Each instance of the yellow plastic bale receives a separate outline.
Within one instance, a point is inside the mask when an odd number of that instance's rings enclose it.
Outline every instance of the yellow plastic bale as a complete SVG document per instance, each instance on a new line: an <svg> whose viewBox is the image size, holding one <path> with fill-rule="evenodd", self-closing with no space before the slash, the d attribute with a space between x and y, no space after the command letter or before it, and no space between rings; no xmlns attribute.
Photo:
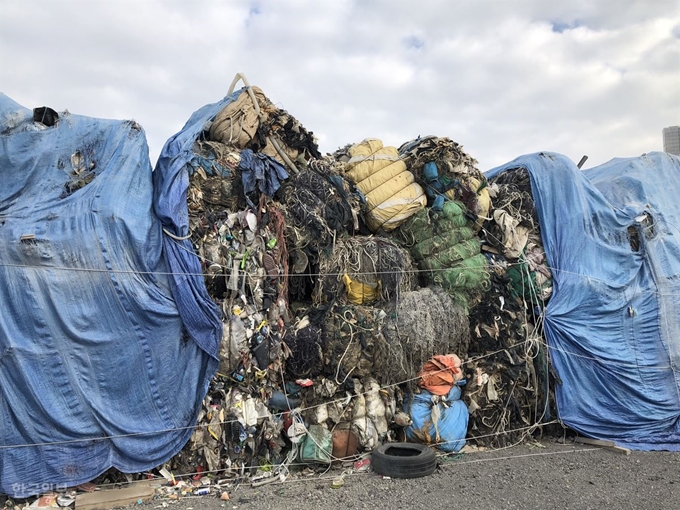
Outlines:
<svg viewBox="0 0 680 510"><path fill-rule="evenodd" d="M375 232L382 228L387 231L394 229L409 217L425 207L427 202L425 194L420 185L415 182L415 177L407 168L405 162L400 159L396 148L383 146L381 141L376 139L367 139L349 149L350 159L345 168L345 176L351 180L366 197L367 211L365 219L369 229Z"/></svg>
<svg viewBox="0 0 680 510"><path fill-rule="evenodd" d="M366 215L366 221L367 225L371 231L375 232L382 228L383 230L388 231L393 230L400 225L410 217L425 207L427 203L427 198L421 186L417 183L413 183L377 206Z"/></svg>
<svg viewBox="0 0 680 510"><path fill-rule="evenodd" d="M370 175L361 181L355 183L359 190L366 195L387 182L401 174L408 173L406 165L403 161L397 160L384 167Z"/></svg>
<svg viewBox="0 0 680 510"><path fill-rule="evenodd" d="M370 211L384 202L398 195L403 190L411 185L415 180L415 178L411 172L407 172L405 171L392 178L365 195L367 203L368 209Z"/></svg>
<svg viewBox="0 0 680 510"><path fill-rule="evenodd" d="M397 149L393 147L383 147L382 142L376 139L367 139L349 149L349 153L351 157L345 168L346 175L351 181L357 185L372 175L387 167L391 166L400 161L399 155ZM403 166L400 171L406 170L406 166L402 161ZM402 165L397 164L394 166L401 167Z"/></svg>
<svg viewBox="0 0 680 510"><path fill-rule="evenodd" d="M371 304L378 300L380 296L381 290L380 282L373 284L365 284L351 279L349 275L345 274L341 277L347 293L348 300L352 303L358 305L367 304Z"/></svg>

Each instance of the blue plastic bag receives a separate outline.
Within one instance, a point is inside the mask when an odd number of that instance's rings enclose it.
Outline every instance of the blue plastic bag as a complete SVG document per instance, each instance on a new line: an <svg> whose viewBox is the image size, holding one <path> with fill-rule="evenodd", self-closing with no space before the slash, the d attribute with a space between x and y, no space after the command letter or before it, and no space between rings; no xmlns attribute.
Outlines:
<svg viewBox="0 0 680 510"><path fill-rule="evenodd" d="M410 415L413 423L406 428L406 436L409 441L430 445L444 452L455 452L460 450L465 444L469 415L468 408L461 399L461 391L458 386L454 386L445 397L436 396L425 390L413 396L412 402L408 395L405 400L404 411Z"/></svg>

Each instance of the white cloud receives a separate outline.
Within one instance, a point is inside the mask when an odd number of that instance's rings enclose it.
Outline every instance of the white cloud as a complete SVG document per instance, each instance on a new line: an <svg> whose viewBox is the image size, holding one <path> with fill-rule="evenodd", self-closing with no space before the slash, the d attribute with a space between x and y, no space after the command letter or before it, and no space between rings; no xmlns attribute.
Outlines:
<svg viewBox="0 0 680 510"><path fill-rule="evenodd" d="M179 130L193 111L224 96L234 75L242 71L272 99L317 134L323 153L371 135L396 146L418 135L448 136L464 145L484 170L528 152L551 149L577 160L588 153L590 164L661 149L661 128L680 123L680 15L677 1L577 1L573 2L449 0L411 2L392 0L318 2L313 0L209 1L120 0L108 2L87 2L80 0L0 0L0 81L3 92L27 107L43 105L95 117L134 118L146 129L154 161L166 139Z"/></svg>

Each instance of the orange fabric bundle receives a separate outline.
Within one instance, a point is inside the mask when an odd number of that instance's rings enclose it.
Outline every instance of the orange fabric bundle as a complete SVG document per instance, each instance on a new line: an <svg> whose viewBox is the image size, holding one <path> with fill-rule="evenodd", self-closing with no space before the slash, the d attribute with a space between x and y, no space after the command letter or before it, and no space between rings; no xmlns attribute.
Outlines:
<svg viewBox="0 0 680 510"><path fill-rule="evenodd" d="M461 359L453 353L448 355L437 355L433 357L424 364L422 372L418 375L422 378L420 379L419 386L424 389L435 395L447 395L457 381L461 380L463 376L461 369Z"/></svg>

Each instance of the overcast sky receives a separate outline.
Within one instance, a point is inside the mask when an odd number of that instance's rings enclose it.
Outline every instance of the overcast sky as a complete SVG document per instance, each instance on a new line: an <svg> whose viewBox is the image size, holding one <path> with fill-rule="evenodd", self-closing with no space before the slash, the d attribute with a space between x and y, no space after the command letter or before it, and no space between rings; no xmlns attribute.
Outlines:
<svg viewBox="0 0 680 510"><path fill-rule="evenodd" d="M60 111L103 118L134 119L145 128L154 164L165 140L180 129L193 111L226 95L232 78L241 71L277 105L291 113L317 136L322 153L371 136L395 147L420 135L447 136L458 142L487 170L523 154L544 150L561 152L575 161L588 154L587 168L610 160L662 149L661 128L680 124L680 0L353 0L42 0L0 0L0 91L28 108L46 105Z"/></svg>

